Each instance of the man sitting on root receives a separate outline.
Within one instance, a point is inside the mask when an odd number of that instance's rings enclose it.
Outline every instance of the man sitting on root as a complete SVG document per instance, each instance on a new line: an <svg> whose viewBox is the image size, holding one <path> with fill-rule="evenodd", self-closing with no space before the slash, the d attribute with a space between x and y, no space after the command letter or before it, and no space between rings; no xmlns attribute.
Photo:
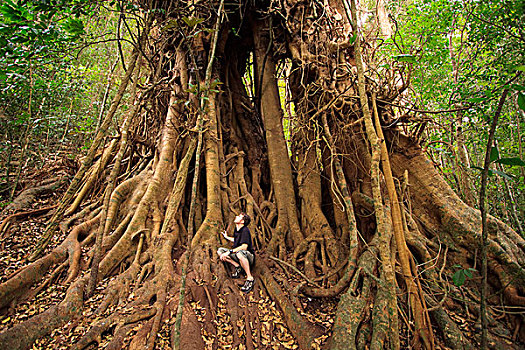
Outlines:
<svg viewBox="0 0 525 350"><path fill-rule="evenodd" d="M250 223L251 219L248 214L242 213L235 217L234 222L235 224L234 237L229 237L225 231L221 233L228 241L233 242L233 249L231 249L220 247L217 252L221 261L231 263L234 267L234 271L231 278L239 278L243 270L246 273L247 279L245 283L241 288L242 291L248 293L253 289L254 283L254 277L252 276L250 268L254 261L254 253L252 245L251 234L247 226Z"/></svg>

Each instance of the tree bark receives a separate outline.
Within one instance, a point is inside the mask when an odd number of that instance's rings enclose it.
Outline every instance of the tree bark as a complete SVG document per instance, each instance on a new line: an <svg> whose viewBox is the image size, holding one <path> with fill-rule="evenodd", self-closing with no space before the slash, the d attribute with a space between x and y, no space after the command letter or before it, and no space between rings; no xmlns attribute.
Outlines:
<svg viewBox="0 0 525 350"><path fill-rule="evenodd" d="M270 251L278 251L282 254L285 242L285 236L288 232L291 241L298 242L303 238L296 211L296 204L291 167L282 124L283 113L281 108L276 76L275 62L270 54L273 44L270 39L272 29L267 21L254 21L254 37L255 68L256 76L256 94L260 97L259 108L264 124L272 184L275 194L278 213L278 220L277 229L269 247Z"/></svg>

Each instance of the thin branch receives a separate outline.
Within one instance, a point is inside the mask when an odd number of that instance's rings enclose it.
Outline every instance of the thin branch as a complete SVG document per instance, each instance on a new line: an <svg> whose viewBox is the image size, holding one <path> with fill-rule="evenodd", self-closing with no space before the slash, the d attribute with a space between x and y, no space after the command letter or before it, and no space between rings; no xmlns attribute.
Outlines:
<svg viewBox="0 0 525 350"><path fill-rule="evenodd" d="M493 119L491 125L488 137L487 145L481 183L480 196L480 204L479 202L482 224L482 242L481 247L482 273L481 296L480 307L482 331L481 340L481 349L488 349L488 321L486 311L487 281L487 251L488 241L487 214L485 208L485 201L489 167L491 162L490 157L493 146L495 130L506 98L509 92L509 89L505 89L501 96Z"/></svg>
<svg viewBox="0 0 525 350"><path fill-rule="evenodd" d="M283 264L292 269L292 270L298 274L309 283L319 288L323 288L321 286L314 281L308 278L307 276L294 266L278 258L271 256L269 258L281 264Z"/></svg>

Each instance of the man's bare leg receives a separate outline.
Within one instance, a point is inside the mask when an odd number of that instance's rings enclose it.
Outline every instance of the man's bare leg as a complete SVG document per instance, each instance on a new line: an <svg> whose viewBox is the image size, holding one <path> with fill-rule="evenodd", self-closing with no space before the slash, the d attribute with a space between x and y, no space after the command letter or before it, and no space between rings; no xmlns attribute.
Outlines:
<svg viewBox="0 0 525 350"><path fill-rule="evenodd" d="M238 263L233 260L228 256L229 257L225 257L224 260L225 261L231 264L235 267L239 267L240 266L239 263Z"/></svg>
<svg viewBox="0 0 525 350"><path fill-rule="evenodd" d="M239 256L239 263L246 273L248 281L249 280L253 280L253 276L251 274L250 265L248 259L244 258L246 257Z"/></svg>

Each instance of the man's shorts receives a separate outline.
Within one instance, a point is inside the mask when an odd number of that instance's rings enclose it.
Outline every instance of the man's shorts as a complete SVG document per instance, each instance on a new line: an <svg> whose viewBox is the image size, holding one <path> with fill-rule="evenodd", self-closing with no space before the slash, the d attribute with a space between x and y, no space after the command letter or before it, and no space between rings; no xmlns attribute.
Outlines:
<svg viewBox="0 0 525 350"><path fill-rule="evenodd" d="M250 266L252 266L254 262L254 255L250 252L246 250L240 250L240 251L233 253L232 253L228 256L234 261L238 263L239 263L239 258L237 257L241 256L245 257L249 262ZM220 247L217 252L220 257L223 253L224 253L230 250L231 249Z"/></svg>

